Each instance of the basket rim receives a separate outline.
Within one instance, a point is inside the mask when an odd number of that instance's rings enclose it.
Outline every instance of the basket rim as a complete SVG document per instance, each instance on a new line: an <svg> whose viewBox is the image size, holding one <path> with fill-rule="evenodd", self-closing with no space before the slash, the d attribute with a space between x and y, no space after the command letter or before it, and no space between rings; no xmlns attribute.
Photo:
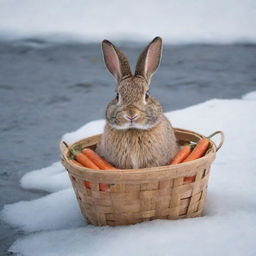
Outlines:
<svg viewBox="0 0 256 256"><path fill-rule="evenodd" d="M215 158L217 146L216 145L211 139L209 139L211 147L209 152L206 153L206 155L198 159L191 161L174 165L169 165L154 167L147 168L131 169L127 169L105 170L96 170L84 167L77 166L73 162L69 160L67 156L68 150L67 148L63 147L63 141L61 140L59 144L59 146L61 154L62 161L66 162L71 166L76 169L82 172L90 173L95 174L103 174L104 176L108 173L109 174L115 174L120 175L120 173L125 174L142 174L158 172L167 171L177 171L182 168L187 167L191 167L197 165L197 166L202 164L209 160L213 161ZM181 128L173 128L175 132L181 132L190 134L194 135L199 138L206 138L203 135L193 131ZM90 136L79 140L71 144L70 147L72 147L89 139L95 138L100 136L102 134L95 134L97 135Z"/></svg>

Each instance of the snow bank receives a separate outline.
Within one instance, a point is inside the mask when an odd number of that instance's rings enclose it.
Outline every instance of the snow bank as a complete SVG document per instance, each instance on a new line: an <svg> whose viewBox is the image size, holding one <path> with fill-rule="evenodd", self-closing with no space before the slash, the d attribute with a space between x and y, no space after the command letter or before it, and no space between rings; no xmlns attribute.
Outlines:
<svg viewBox="0 0 256 256"><path fill-rule="evenodd" d="M51 166L30 172L24 175L21 180L21 186L25 189L38 189L43 190L49 192L54 192L67 188L71 187L71 183L68 177L68 175L62 164L60 162L56 162L51 165Z"/></svg>
<svg viewBox="0 0 256 256"><path fill-rule="evenodd" d="M81 215L80 210L75 198L75 194L71 188L56 192L42 198L31 201L23 201L9 205L5 205L3 213L3 219L7 222L11 224L19 227L25 231L31 232L33 231L59 229L68 228L72 228L82 226L84 223L83 219Z"/></svg>
<svg viewBox="0 0 256 256"><path fill-rule="evenodd" d="M255 91L248 93L243 96L242 99L247 100L249 100L256 101L256 91Z"/></svg>
<svg viewBox="0 0 256 256"><path fill-rule="evenodd" d="M18 253L22 250L23 254L29 256L63 255L68 256L88 255L99 256L129 256L133 255L137 256L168 256L173 255L177 256L182 255L201 256L205 255L210 256L232 255L233 256L254 256L256 251L254 239L255 235L255 228L252 221L255 217L255 213L239 212L232 214L233 215L198 218L192 220L174 221L156 220L149 223L144 223L126 227L117 227L113 228L109 227L101 227L96 228L89 226L82 228L72 229L59 231L43 232L31 235L19 240L11 247L11 251Z"/></svg>
<svg viewBox="0 0 256 256"><path fill-rule="evenodd" d="M73 143L85 137L91 136L97 134L102 133L104 128L105 121L103 120L95 120L97 121L93 121L86 124L77 130L73 132L65 134L62 138L62 140L66 141L68 143Z"/></svg>
<svg viewBox="0 0 256 256"><path fill-rule="evenodd" d="M36 200L6 205L1 213L1 218L11 224L18 227L27 232L34 232L19 239L11 246L10 251L26 256L57 255L77 256L82 255L118 255L152 255L156 256L183 255L240 255L251 256L256 254L256 246L254 241L256 236L256 205L254 199L256 195L255 176L256 161L255 156L256 134L256 122L253 118L256 114L256 98L248 95L256 95L254 91L241 99L225 100L214 99L203 103L180 110L166 113L174 126L194 130L206 135L218 130L223 130L226 137L225 143L212 166L207 199L204 213L204 217L177 221L157 220L129 226L115 227L95 227L84 223L73 192L70 186L66 172L58 163L46 168L26 174L22 179L22 187L43 189L54 193ZM80 138L101 132L103 128L103 120L98 120L87 124L73 133L66 134L63 138L70 143ZM218 138L215 139L218 144Z"/></svg>
<svg viewBox="0 0 256 256"><path fill-rule="evenodd" d="M164 0L160 1L152 0L130 0L128 5L126 1L111 0L107 1L101 0L96 1L90 0L86 1L80 0L75 1L61 0L40 0L36 1L32 0L10 0L8 1L0 0L0 34L1 38L17 39L30 38L40 38L55 41L79 40L84 41L100 41L104 38L108 38L112 40L125 40L138 41L151 40L153 36L158 35L164 37L165 41L173 43L209 42L226 43L242 41L251 42L256 42L256 36L255 29L256 25L256 13L255 2L251 0L217 0L213 1L207 0L188 1L170 0Z"/></svg>

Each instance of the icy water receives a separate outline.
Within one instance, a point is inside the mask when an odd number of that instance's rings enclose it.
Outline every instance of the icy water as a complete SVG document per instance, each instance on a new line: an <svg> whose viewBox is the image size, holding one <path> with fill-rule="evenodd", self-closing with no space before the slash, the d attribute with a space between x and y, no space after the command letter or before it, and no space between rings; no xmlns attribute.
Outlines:
<svg viewBox="0 0 256 256"><path fill-rule="evenodd" d="M0 164L0 196L1 208L6 204L22 200L29 200L39 197L44 192L23 190L19 184L19 180L26 172L47 166L59 159L58 142L64 133L75 130L88 121L103 118L106 104L114 97L115 82L106 70L102 60L100 44L51 45L40 41L30 40L21 42L0 42L0 138L1 143ZM165 111L179 109L214 98L238 98L245 93L256 90L256 45L182 45L178 46L165 46L161 65L154 77L151 86L151 94L161 102ZM22 236L22 232L1 222L0 247L0 255L8 255L7 250L17 237ZM139 44L124 42L118 45L127 55L133 67L143 46Z"/></svg>

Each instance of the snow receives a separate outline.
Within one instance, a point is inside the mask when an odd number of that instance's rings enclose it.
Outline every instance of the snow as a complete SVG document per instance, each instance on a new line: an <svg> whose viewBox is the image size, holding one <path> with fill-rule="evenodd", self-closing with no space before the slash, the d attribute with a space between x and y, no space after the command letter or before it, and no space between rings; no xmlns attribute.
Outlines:
<svg viewBox="0 0 256 256"><path fill-rule="evenodd" d="M38 189L43 190L49 192L54 192L67 188L71 187L71 183L69 179L67 179L67 174L63 167L63 166L60 162L56 162L51 165L51 166L37 170L29 172L23 176L20 182L21 182L21 186L25 189Z"/></svg>
<svg viewBox="0 0 256 256"><path fill-rule="evenodd" d="M4 209L4 215L3 217L5 221L20 228L25 231L30 232L42 230L47 230L79 227L83 225L84 221L80 213L79 207L76 201L75 195L72 189L70 187L69 189L61 190L57 192L53 193L42 198L31 201L23 201L10 205L6 205Z"/></svg>
<svg viewBox="0 0 256 256"><path fill-rule="evenodd" d="M18 240L12 247L13 252L19 252L21 247L24 255L34 256L53 255L63 255L67 256L88 255L98 256L127 255L159 256L182 255L201 256L205 255L210 256L222 255L243 256L255 255L254 242L255 228L250 226L255 214L239 212L229 216L217 216L214 218L199 218L191 220L175 221L156 220L149 223L144 223L133 226L121 227L94 228L90 226L83 228L72 229L59 231L43 232L34 235L30 235L21 240Z"/></svg>
<svg viewBox="0 0 256 256"><path fill-rule="evenodd" d="M188 1L170 0L162 0L161 2L154 0L130 0L128 5L125 1L112 0L108 1L100 0L96 1L90 0L86 1L82 0L73 1L63 0L40 0L36 1L32 0L8 0L10 1L0 0L0 37L7 39L22 39L33 38L46 39L52 41L73 41L73 40L98 42L105 38L113 40L125 40L138 41L151 40L153 36L160 35L167 41L173 43L183 43L204 42L209 43L256 42L256 35L255 31L256 23L256 8L255 1L251 0L217 0L213 1L207 0Z"/></svg>
<svg viewBox="0 0 256 256"><path fill-rule="evenodd" d="M73 132L65 134L62 138L62 140L63 140L70 144L75 142L85 137L86 135L86 137L101 133L103 132L105 121L103 120L97 120L88 123L81 127L77 130Z"/></svg>
<svg viewBox="0 0 256 256"><path fill-rule="evenodd" d="M2 220L25 231L25 235L15 241L9 250L20 255L28 256L55 255L75 256L86 255L100 256L139 255L169 256L192 255L214 255L251 256L256 255L255 239L256 235L256 200L255 172L256 164L255 158L256 130L256 122L252 116L256 116L256 90L238 99L227 100L214 99L183 109L166 113L174 126L194 130L207 136L217 130L222 130L225 134L225 142L212 166L207 198L203 217L197 218L173 221L167 220L156 220L128 226L112 227L95 227L85 223L81 214L68 178L67 173L59 163L55 163L49 167L28 173L21 179L21 185L27 189L43 189L51 194L35 200L5 205L1 213ZM104 121L98 120L88 123L73 133L65 134L62 138L70 143L87 136L102 132ZM220 139L215 136L214 140L218 144Z"/></svg>
<svg viewBox="0 0 256 256"><path fill-rule="evenodd" d="M256 91L254 91L249 93L248 93L243 96L242 98L245 100L250 100L255 101L256 99Z"/></svg>

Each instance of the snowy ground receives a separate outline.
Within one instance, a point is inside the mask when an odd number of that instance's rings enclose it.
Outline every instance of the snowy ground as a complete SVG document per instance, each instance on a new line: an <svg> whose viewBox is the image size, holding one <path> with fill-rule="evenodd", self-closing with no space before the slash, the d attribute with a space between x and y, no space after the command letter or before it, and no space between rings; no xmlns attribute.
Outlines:
<svg viewBox="0 0 256 256"><path fill-rule="evenodd" d="M255 167L256 123L254 119L256 115L256 91L246 95L241 99L223 100L213 99L203 103L180 110L166 113L175 127L187 128L208 135L217 130L225 131L226 139L224 145L218 153L212 167L207 200L203 217L199 218L174 221L164 220L157 220L129 226L115 227L96 227L85 224L80 212L66 172L59 162L45 168L28 173L21 180L21 186L25 189L39 189L47 191L49 195L36 200L19 202L5 206L1 213L1 218L12 225L18 227L26 232L25 236L19 239L10 247L10 251L24 256L59 255L71 256L86 255L100 256L104 255L152 255L156 256L183 255L214 255L251 256L256 255L255 239L256 235L256 204ZM103 119L89 123L72 133L64 134L64 139L69 142L94 134L101 132L104 124Z"/></svg>
<svg viewBox="0 0 256 256"><path fill-rule="evenodd" d="M72 1L64 0L40 0L36 1L32 0L10 0L8 1L0 0L0 38L7 39L29 39L34 38L55 41L79 40L84 41L92 41L96 42L101 41L104 37L119 40L143 41L152 39L152 35L160 35L167 41L171 43L191 43L195 42L206 43L256 42L256 36L255 29L256 23L256 15L255 1L251 0L201 0L193 1L161 0L161 4L155 0L130 0L128 5L126 1L111 0L109 1L100 0L96 1L90 0L85 1L81 0Z"/></svg>

